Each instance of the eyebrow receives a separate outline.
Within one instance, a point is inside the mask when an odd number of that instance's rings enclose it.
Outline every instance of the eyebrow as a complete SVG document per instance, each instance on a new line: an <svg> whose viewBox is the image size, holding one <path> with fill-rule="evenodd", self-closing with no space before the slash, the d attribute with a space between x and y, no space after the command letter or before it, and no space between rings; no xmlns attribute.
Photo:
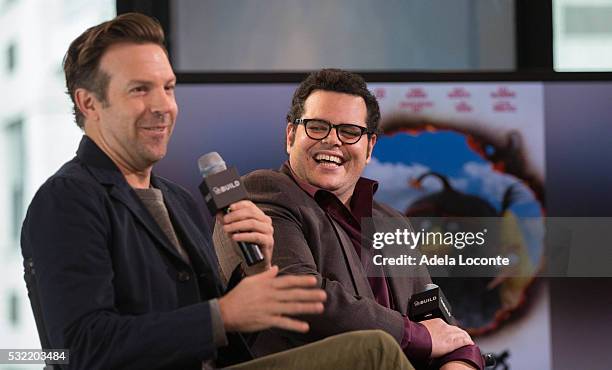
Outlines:
<svg viewBox="0 0 612 370"><path fill-rule="evenodd" d="M136 85L141 85L150 86L154 84L153 82L146 80L130 80L127 85L129 86ZM177 80L175 76L174 78L168 80L163 84L176 83Z"/></svg>
<svg viewBox="0 0 612 370"><path fill-rule="evenodd" d="M343 122L337 123L335 124L324 119L314 117L312 118L303 118L301 119L313 120L322 121L331 124L335 126L340 125L351 125L356 126L363 127L367 128L367 122L362 124L365 126L361 126L361 122L359 123L352 122L354 123L347 122Z"/></svg>

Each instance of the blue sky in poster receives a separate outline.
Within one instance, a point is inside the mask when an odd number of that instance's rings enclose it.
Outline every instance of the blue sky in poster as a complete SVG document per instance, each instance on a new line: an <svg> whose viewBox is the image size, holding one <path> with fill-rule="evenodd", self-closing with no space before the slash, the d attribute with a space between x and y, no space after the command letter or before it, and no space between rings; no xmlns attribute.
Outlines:
<svg viewBox="0 0 612 370"><path fill-rule="evenodd" d="M379 137L374 152L372 163L366 168L365 175L379 180L381 186L376 196L378 200L388 204L403 212L411 203L425 195L441 190L441 184L438 179L428 178L424 181L422 190L415 189L410 186L410 180L430 171L445 174L455 190L479 196L487 201L496 209L500 209L503 194L508 187L514 184L517 198L511 209L516 215L524 217L541 216L540 206L527 186L512 176L494 171L490 163L485 160L467 146L465 135L450 131L440 131L435 133L425 132L418 135L400 134Z"/></svg>
<svg viewBox="0 0 612 370"><path fill-rule="evenodd" d="M431 170L455 176L459 175L460 170L464 163L472 161L483 162L477 154L469 150L462 150L466 145L465 137L459 134L447 131L434 133L424 132L417 136L402 134L380 137L378 142L375 147L374 156L383 162L391 162L399 160L405 163L413 162L426 163Z"/></svg>

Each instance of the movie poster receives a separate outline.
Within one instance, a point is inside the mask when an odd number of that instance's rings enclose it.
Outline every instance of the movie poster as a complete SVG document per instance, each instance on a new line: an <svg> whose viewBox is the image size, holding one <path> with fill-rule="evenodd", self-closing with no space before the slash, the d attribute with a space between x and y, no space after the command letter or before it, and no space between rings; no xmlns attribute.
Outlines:
<svg viewBox="0 0 612 370"><path fill-rule="evenodd" d="M369 85L380 102L382 120L380 132L371 162L363 175L379 182L376 199L419 221L420 217L458 218L497 217L503 224L503 242L505 252L513 261L512 265L486 276L454 279L433 276L433 281L440 286L453 307L453 313L461 325L473 335L483 350L506 356L503 362L515 368L550 368L549 319L547 287L534 277L543 263L543 230L541 217L545 215L545 196L544 192L545 168L543 86L539 83L390 83ZM535 348L533 338L541 338ZM417 231L422 225L412 224Z"/></svg>

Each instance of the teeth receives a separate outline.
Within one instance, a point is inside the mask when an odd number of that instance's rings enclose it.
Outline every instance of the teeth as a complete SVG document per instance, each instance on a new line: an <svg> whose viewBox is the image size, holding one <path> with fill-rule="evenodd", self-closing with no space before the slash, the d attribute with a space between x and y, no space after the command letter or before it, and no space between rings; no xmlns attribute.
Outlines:
<svg viewBox="0 0 612 370"><path fill-rule="evenodd" d="M315 156L315 160L319 161L324 160L329 162L333 162L339 165L343 162L342 161L341 158L336 156L323 154L318 154Z"/></svg>

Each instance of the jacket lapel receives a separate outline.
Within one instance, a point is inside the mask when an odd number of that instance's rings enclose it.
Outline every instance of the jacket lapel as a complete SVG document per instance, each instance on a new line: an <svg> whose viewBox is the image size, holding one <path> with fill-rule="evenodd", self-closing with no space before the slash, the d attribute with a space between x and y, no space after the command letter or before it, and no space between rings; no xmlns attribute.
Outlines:
<svg viewBox="0 0 612 370"><path fill-rule="evenodd" d="M407 314L409 300L412 295L421 289L419 288L415 289L415 285L426 285L422 281L421 275L423 272L421 268L413 267L411 272L404 275L397 273L397 266L393 272L392 267L385 265L383 267L384 275L391 278L386 279L392 297L392 301L396 307L391 307L403 314ZM412 226L408 221L396 216L384 214L374 208L372 220L375 231L380 231L387 232L391 230L402 229L407 229L412 232L413 230Z"/></svg>
<svg viewBox="0 0 612 370"><path fill-rule="evenodd" d="M343 251L346 260L346 264L352 279L353 285L357 295L370 298L374 298L373 294L361 262L349 237L335 220L327 214L327 219L331 222Z"/></svg>
<svg viewBox="0 0 612 370"><path fill-rule="evenodd" d="M77 156L85 165L87 169L97 181L108 189L109 196L125 205L134 215L137 220L142 224L158 243L155 243L166 253L172 256L177 260L186 263L175 248L168 239L157 223L143 205L138 197L129 185L120 171L108 156L90 139L84 135L77 151Z"/></svg>
<svg viewBox="0 0 612 370"><path fill-rule="evenodd" d="M185 211L178 211L184 208L180 205L180 201L175 195L164 183L153 176L152 181L153 185L161 190L164 196L165 202L176 233L184 248L189 254L193 268L198 275L200 284L206 285L202 291L206 298L217 297L223 293L224 289L218 273L217 257L214 253L214 248L210 243L210 239L202 236L204 231L195 225L191 217Z"/></svg>
<svg viewBox="0 0 612 370"><path fill-rule="evenodd" d="M396 307L391 307L403 314L407 314L408 307L408 303L411 296L414 293L413 288L413 280L415 279L403 276L398 276L390 275L389 269L385 267L385 277L393 276L393 278L386 280L388 284L390 289L389 289L393 299L392 301Z"/></svg>
<svg viewBox="0 0 612 370"><path fill-rule="evenodd" d="M352 242L349 237L339 224L326 212L324 212L326 216L333 228L345 258L345 262L356 294L363 297L373 298L373 293L368 281L366 274L359 257L356 252ZM313 185L306 183L302 185L298 184L299 188L303 190L309 197L309 201L313 202L313 207L320 208L314 197L316 189ZM281 166L280 171L297 183L296 179L291 172L287 161ZM312 187L310 191L304 188Z"/></svg>
<svg viewBox="0 0 612 370"><path fill-rule="evenodd" d="M186 263L152 216L144 206L138 197L132 189L128 187L123 187L113 186L110 190L109 195L125 205L134 215L135 217L147 230L156 240L163 250L184 263Z"/></svg>

